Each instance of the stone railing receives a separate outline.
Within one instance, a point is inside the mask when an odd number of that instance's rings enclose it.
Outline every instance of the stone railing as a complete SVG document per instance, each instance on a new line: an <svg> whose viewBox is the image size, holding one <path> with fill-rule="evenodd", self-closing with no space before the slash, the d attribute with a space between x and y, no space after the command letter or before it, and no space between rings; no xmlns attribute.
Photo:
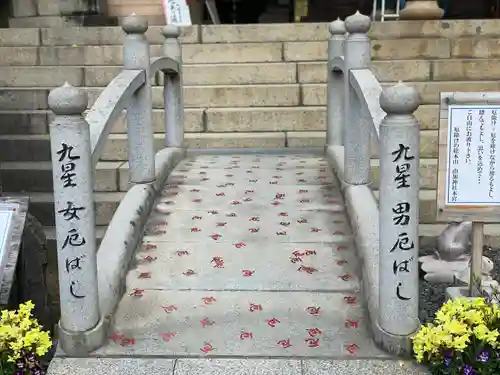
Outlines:
<svg viewBox="0 0 500 375"><path fill-rule="evenodd" d="M145 35L149 24L133 14L125 19L122 26L126 34L123 49L124 69L109 84L84 116L88 103L87 94L82 90L66 84L51 91L48 102L55 115L50 127L54 188L61 317L59 325L59 339L64 352L73 356L83 355L101 346L105 339L106 326L120 299L124 289L124 282L129 263L139 242L157 192L176 163L184 157L184 118L182 84L182 59L179 27L167 26L162 31L165 38L163 46L164 57L150 57L150 47ZM96 247L95 218L93 194L94 170L113 125L122 113L126 109L128 140L128 154L131 188L124 197L116 211L97 252ZM151 79L160 70L164 75L165 147L155 155L152 118L152 96Z"/></svg>
<svg viewBox="0 0 500 375"><path fill-rule="evenodd" d="M371 25L370 18L357 13L343 21L338 20L330 24L331 37L328 46L327 123L326 151L330 162L340 180L362 267L363 286L375 340L385 349L395 354L408 353L411 348L410 336L419 328L418 307L419 292L418 281L419 167L419 124L413 115L420 102L419 94L413 88L400 83L384 90L370 68L371 56L371 44L367 34ZM371 188L370 173L370 160L372 155L377 153L380 160L380 185L378 202Z"/></svg>

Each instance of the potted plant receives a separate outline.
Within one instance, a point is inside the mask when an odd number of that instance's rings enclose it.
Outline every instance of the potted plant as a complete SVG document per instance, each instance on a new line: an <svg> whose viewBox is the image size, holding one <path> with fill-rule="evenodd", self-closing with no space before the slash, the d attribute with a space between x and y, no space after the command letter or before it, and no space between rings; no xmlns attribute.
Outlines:
<svg viewBox="0 0 500 375"><path fill-rule="evenodd" d="M500 375L500 308L496 301L481 298L459 298L447 301L436 314L435 320L431 323L422 326L420 330L413 338L413 348L417 361L427 365L431 374L436 375Z"/></svg>
<svg viewBox="0 0 500 375"><path fill-rule="evenodd" d="M52 344L49 332L42 329L37 320L32 317L32 311L34 306L30 300L24 304L21 304L17 311L6 310L2 310L0 320L0 375L43 375L45 372L39 360L46 354L52 346Z"/></svg>

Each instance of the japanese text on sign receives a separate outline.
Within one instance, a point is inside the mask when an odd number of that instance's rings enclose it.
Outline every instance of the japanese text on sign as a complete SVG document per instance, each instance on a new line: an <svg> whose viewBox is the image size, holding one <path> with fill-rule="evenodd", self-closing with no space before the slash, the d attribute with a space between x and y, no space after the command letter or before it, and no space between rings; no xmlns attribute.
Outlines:
<svg viewBox="0 0 500 375"><path fill-rule="evenodd" d="M498 114L500 113L500 106L487 105L483 106L453 105L448 108L448 140L445 191L445 206L500 206L500 191L499 187L500 180L497 175L497 160L500 156L496 147Z"/></svg>
<svg viewBox="0 0 500 375"><path fill-rule="evenodd" d="M394 254L401 258L393 261L392 270L394 275L398 278L395 290L396 297L402 301L407 301L412 298L406 297L403 292L404 288L403 281L397 276L410 273L410 265L413 260L413 256L409 256L404 253L415 248L414 242L409 236L406 229L410 224L411 217L410 213L412 209L410 202L402 201L397 203L392 209L393 215L392 220L394 226L398 228L398 236L394 244L390 250L391 253L398 252ZM411 155L411 151L409 146L400 143L397 148L391 152L393 159L395 173L394 182L396 189L406 189L410 188L410 179L411 161L416 158Z"/></svg>
<svg viewBox="0 0 500 375"><path fill-rule="evenodd" d="M180 26L188 26L192 25L189 7L186 0L163 0L163 6L164 12L166 19L166 23L168 24Z"/></svg>
<svg viewBox="0 0 500 375"><path fill-rule="evenodd" d="M63 142L60 148L57 152L59 162L62 174L60 178L62 185L64 189L77 187L76 178L78 172L76 162L81 157L75 153L74 147ZM65 207L57 211L57 214L61 216L67 223L73 223L80 220L80 216L87 208L78 206L72 201L67 201ZM85 238L80 235L77 228L70 228L61 247L61 251L69 247L76 249L86 244ZM72 278L77 272L81 272L81 266L84 256L71 256L66 258L65 264L66 264L65 270ZM71 280L69 284L70 295L78 300L86 297L78 292L78 281Z"/></svg>

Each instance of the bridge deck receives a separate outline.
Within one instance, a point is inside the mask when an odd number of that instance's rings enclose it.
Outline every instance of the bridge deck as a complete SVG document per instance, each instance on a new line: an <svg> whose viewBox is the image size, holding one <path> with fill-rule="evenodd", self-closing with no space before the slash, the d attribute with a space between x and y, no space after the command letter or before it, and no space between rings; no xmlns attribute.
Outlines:
<svg viewBox="0 0 500 375"><path fill-rule="evenodd" d="M289 357L293 356L341 358L388 357L375 347L368 333L357 274L357 262L339 188L324 159L313 155L205 155L191 157L183 161L171 175L148 224L143 244L127 277L127 290L116 313L109 343L95 354L100 355L172 356Z"/></svg>

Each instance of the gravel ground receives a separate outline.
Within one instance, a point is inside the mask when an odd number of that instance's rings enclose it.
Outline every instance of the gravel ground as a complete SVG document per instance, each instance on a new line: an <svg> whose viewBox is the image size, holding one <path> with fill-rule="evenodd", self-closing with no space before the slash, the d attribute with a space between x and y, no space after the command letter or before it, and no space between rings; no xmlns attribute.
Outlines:
<svg viewBox="0 0 500 375"><path fill-rule="evenodd" d="M420 310L419 314L421 322L425 323L433 320L435 314L445 301L445 289L450 286L454 286L451 284L445 284L431 283L421 279L419 282L420 292L420 299L419 304ZM500 282L500 249L485 247L484 251L484 255L490 258L494 263L494 269L491 276ZM426 246L422 246L420 250L420 255L429 255L434 253L435 249L433 246L428 245Z"/></svg>

